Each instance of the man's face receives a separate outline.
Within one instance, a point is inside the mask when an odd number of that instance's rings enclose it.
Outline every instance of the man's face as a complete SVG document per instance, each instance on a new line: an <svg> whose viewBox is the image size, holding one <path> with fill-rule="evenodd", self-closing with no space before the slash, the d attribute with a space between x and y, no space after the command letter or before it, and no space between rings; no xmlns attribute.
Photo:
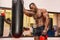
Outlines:
<svg viewBox="0 0 60 40"><path fill-rule="evenodd" d="M36 9L36 5L31 4L30 7L30 9L34 11Z"/></svg>

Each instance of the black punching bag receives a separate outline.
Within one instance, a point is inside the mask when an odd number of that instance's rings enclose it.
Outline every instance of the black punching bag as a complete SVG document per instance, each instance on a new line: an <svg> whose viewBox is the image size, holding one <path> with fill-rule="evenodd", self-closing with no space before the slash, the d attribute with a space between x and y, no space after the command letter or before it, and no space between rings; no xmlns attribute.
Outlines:
<svg viewBox="0 0 60 40"><path fill-rule="evenodd" d="M23 22L23 1L21 0L12 0L12 36L17 38L21 36L22 34Z"/></svg>
<svg viewBox="0 0 60 40"><path fill-rule="evenodd" d="M0 18L0 37L4 36L3 35L4 26L4 22L5 14L3 13L1 13Z"/></svg>

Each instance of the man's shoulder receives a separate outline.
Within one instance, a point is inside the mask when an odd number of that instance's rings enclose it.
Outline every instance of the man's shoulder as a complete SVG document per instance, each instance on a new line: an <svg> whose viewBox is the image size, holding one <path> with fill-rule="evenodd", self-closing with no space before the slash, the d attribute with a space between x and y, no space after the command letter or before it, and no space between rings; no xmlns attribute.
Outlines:
<svg viewBox="0 0 60 40"><path fill-rule="evenodd" d="M45 8L41 8L43 9L39 9L42 11L47 11Z"/></svg>
<svg viewBox="0 0 60 40"><path fill-rule="evenodd" d="M38 10L42 11L40 12L46 13L48 11L44 8Z"/></svg>

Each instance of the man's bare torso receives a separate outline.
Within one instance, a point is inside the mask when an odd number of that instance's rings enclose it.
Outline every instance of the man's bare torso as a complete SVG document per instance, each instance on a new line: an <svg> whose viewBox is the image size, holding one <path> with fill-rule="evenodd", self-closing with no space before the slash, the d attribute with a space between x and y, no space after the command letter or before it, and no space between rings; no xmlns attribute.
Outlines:
<svg viewBox="0 0 60 40"><path fill-rule="evenodd" d="M38 27L43 26L45 22L45 17L42 15L44 15L42 10L40 9L38 9L36 13L34 13L33 17L37 26Z"/></svg>
<svg viewBox="0 0 60 40"><path fill-rule="evenodd" d="M26 15L30 17L33 17L35 21L37 27L43 26L47 27L49 23L49 18L48 20L49 16L48 13L46 9L38 9L34 11L30 9L31 10L26 10L24 9L25 16Z"/></svg>

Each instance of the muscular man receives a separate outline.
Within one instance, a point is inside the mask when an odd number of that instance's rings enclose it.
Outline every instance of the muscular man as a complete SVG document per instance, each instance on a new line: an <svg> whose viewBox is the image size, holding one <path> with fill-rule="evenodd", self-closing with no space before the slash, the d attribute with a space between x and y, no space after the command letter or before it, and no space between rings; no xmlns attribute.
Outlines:
<svg viewBox="0 0 60 40"><path fill-rule="evenodd" d="M23 10L26 15L30 17L33 17L37 26L36 29L36 33L35 31L34 38L35 40L39 40L39 37L42 33L45 34L47 33L47 30L49 22L49 17L48 13L46 9L38 9L34 3L32 3L29 5L30 9L31 10L28 10L24 8L24 10Z"/></svg>

